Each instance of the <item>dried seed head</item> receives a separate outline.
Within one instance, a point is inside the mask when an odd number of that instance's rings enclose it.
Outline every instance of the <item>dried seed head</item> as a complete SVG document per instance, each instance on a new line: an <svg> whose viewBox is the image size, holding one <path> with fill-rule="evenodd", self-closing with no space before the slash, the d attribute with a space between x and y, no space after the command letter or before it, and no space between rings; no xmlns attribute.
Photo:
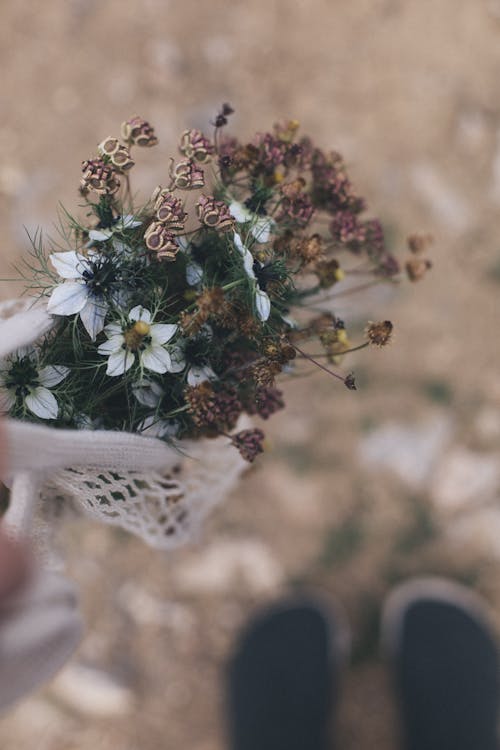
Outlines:
<svg viewBox="0 0 500 750"><path fill-rule="evenodd" d="M197 214L200 222L208 227L224 231L231 231L234 227L234 220L230 213L227 205L222 201L218 201L213 198L201 195L196 205Z"/></svg>
<svg viewBox="0 0 500 750"><path fill-rule="evenodd" d="M391 321L386 320L386 321L375 322L369 321L368 325L365 330L366 335L370 343L378 347L383 347L392 342L393 326Z"/></svg>
<svg viewBox="0 0 500 750"><path fill-rule="evenodd" d="M187 214L183 208L182 200L176 198L169 190L158 188L153 195L155 213L158 220L171 230L175 230L179 231L183 229Z"/></svg>
<svg viewBox="0 0 500 750"><path fill-rule="evenodd" d="M171 175L174 188L175 187L182 190L187 190L200 188L204 186L204 172L191 160L187 160L178 163L173 169Z"/></svg>
<svg viewBox="0 0 500 750"><path fill-rule="evenodd" d="M339 262L333 258L318 263L315 270L321 288L326 289L330 288L335 284L344 279L345 274L340 267Z"/></svg>
<svg viewBox="0 0 500 750"><path fill-rule="evenodd" d="M431 261L427 259L411 258L405 265L406 272L410 281L415 282L421 280L425 276L427 272L432 266Z"/></svg>
<svg viewBox="0 0 500 750"><path fill-rule="evenodd" d="M109 136L99 144L98 149L100 155L109 156L113 155L119 148L120 144L118 139L111 136Z"/></svg>
<svg viewBox="0 0 500 750"><path fill-rule="evenodd" d="M124 172L128 170L133 167L135 163L133 159L131 158L129 150L125 145L119 145L118 147L110 156L111 161L114 166L121 171Z"/></svg>
<svg viewBox="0 0 500 750"><path fill-rule="evenodd" d="M139 116L135 116L122 123L121 128L121 133L124 140L130 145L134 144L141 147L151 147L157 144L158 140L151 125L145 120Z"/></svg>
<svg viewBox="0 0 500 750"><path fill-rule="evenodd" d="M419 254L427 250L434 241L433 235L429 234L422 234L416 233L411 235L407 239L408 248L411 252L415 254Z"/></svg>
<svg viewBox="0 0 500 750"><path fill-rule="evenodd" d="M345 386L350 390L357 390L354 373L351 372L345 377L344 382Z"/></svg>
<svg viewBox="0 0 500 750"><path fill-rule="evenodd" d="M95 192L99 195L113 195L119 188L120 182L113 167L102 159L97 159L82 161L82 171L83 175L81 179L80 186L81 192L85 194L91 191Z"/></svg>
<svg viewBox="0 0 500 750"><path fill-rule="evenodd" d="M147 248L151 251L155 252L159 260L174 261L179 250L179 246L174 235L163 223L154 221L148 228L145 233L144 237Z"/></svg>
<svg viewBox="0 0 500 750"><path fill-rule="evenodd" d="M211 158L215 150L210 141L199 130L193 129L183 131L179 148L182 154L189 159L193 159L200 163L207 163Z"/></svg>
<svg viewBox="0 0 500 750"><path fill-rule="evenodd" d="M253 462L257 456L259 454L263 452L263 448L262 444L265 438L263 431L257 428L243 430L231 436L232 445L237 448L243 458L249 462Z"/></svg>
<svg viewBox="0 0 500 750"><path fill-rule="evenodd" d="M295 253L306 263L318 262L324 256L324 245L323 240L320 235L315 234L310 237L300 241L294 246ZM337 272L338 270L338 262L337 264Z"/></svg>

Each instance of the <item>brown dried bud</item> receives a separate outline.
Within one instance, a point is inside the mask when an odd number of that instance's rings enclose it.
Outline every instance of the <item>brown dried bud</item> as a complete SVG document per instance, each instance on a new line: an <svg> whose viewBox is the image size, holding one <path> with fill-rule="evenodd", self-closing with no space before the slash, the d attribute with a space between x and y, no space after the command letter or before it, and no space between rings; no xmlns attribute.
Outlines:
<svg viewBox="0 0 500 750"><path fill-rule="evenodd" d="M297 255L306 263L317 262L324 256L324 247L323 240L320 235L315 234L310 237L298 242L294 249ZM338 271L338 262L337 264L337 273Z"/></svg>
<svg viewBox="0 0 500 750"><path fill-rule="evenodd" d="M80 188L83 193L87 193L93 191L100 195L113 195L119 189L120 183L113 167L100 158L82 162L82 169L83 175L80 184Z"/></svg>
<svg viewBox="0 0 500 750"><path fill-rule="evenodd" d="M320 288L327 289L343 279L345 275L338 262L336 259L330 259L325 261L318 263L315 271L318 277Z"/></svg>
<svg viewBox="0 0 500 750"><path fill-rule="evenodd" d="M344 382L345 386L350 390L357 390L357 386L356 386L354 373L351 372L345 377Z"/></svg>
<svg viewBox="0 0 500 750"><path fill-rule="evenodd" d="M214 288L206 289L200 293L196 302L199 311L207 316L207 317L212 314L216 314L220 311L224 304L224 293L221 287L212 287Z"/></svg>
<svg viewBox="0 0 500 750"><path fill-rule="evenodd" d="M415 282L421 280L432 266L432 263L427 259L423 259L413 258L408 261L405 265L406 272L410 281Z"/></svg>
<svg viewBox="0 0 500 750"><path fill-rule="evenodd" d="M153 222L148 228L144 236L145 242L148 249L156 253L157 257L161 260L174 261L180 248L176 241L175 235L161 222Z"/></svg>
<svg viewBox="0 0 500 750"><path fill-rule="evenodd" d="M386 321L375 322L369 321L368 325L365 330L365 332L369 342L375 346L382 347L390 343L392 339L393 325L391 321L386 320Z"/></svg>
<svg viewBox="0 0 500 750"><path fill-rule="evenodd" d="M275 377L281 372L282 366L276 361L270 359L266 360L260 360L250 367L251 376L255 382L259 387L270 387L274 386Z"/></svg>
<svg viewBox="0 0 500 750"><path fill-rule="evenodd" d="M282 120L274 124L274 130L276 137L280 140L284 142L289 143L294 139L296 133L300 126L299 120Z"/></svg>
<svg viewBox="0 0 500 750"><path fill-rule="evenodd" d="M197 214L200 222L210 228L217 229L221 231L228 231L234 229L234 220L229 211L229 207L222 201L218 201L213 198L201 195L196 205Z"/></svg>
<svg viewBox="0 0 500 750"><path fill-rule="evenodd" d="M182 154L189 159L193 159L201 163L207 163L211 158L214 152L214 147L208 139L199 130L193 129L183 131L179 148Z"/></svg>
<svg viewBox="0 0 500 750"><path fill-rule="evenodd" d="M203 170L196 166L192 160L186 160L178 163L173 169L171 175L174 187L182 190L186 190L200 188L204 186L204 175Z"/></svg>
<svg viewBox="0 0 500 750"><path fill-rule="evenodd" d="M131 145L134 144L141 147L151 147L157 144L158 140L151 125L145 120L139 116L135 116L122 123L121 128L121 133L124 140Z"/></svg>
<svg viewBox="0 0 500 750"><path fill-rule="evenodd" d="M415 254L419 254L427 250L434 241L433 235L429 234L422 234L416 233L409 236L407 240L408 247L411 252Z"/></svg>
<svg viewBox="0 0 500 750"><path fill-rule="evenodd" d="M231 442L239 451L242 457L250 463L254 461L257 455L263 452L262 444L265 437L263 431L257 428L253 428L240 431L231 437Z"/></svg>
<svg viewBox="0 0 500 750"><path fill-rule="evenodd" d="M304 179L299 177L295 180L289 183L283 184L280 189L282 194L286 197L293 200L301 196L306 183Z"/></svg>
<svg viewBox="0 0 500 750"><path fill-rule="evenodd" d="M183 205L181 200L174 197L171 192L165 189L158 188L153 195L154 207L157 219L171 230L183 230L187 214L183 209Z"/></svg>

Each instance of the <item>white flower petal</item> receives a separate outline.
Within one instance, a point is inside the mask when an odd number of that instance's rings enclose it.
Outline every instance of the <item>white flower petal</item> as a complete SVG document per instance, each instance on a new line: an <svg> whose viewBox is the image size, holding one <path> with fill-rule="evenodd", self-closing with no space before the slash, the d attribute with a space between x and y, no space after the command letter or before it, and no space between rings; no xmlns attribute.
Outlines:
<svg viewBox="0 0 500 750"><path fill-rule="evenodd" d="M164 389L156 382L145 378L131 385L135 397L140 404L152 408L156 408L164 394Z"/></svg>
<svg viewBox="0 0 500 750"><path fill-rule="evenodd" d="M247 250L239 234L235 232L233 235L233 240L237 250L243 255L244 255Z"/></svg>
<svg viewBox="0 0 500 750"><path fill-rule="evenodd" d="M48 389L42 386L39 386L31 391L31 392L25 399L26 407L37 416L42 419L56 419L58 414L58 405L55 397Z"/></svg>
<svg viewBox="0 0 500 750"><path fill-rule="evenodd" d="M131 367L134 362L134 356L130 351L121 349L120 350L111 354L108 361L106 373L112 377L121 375L127 371Z"/></svg>
<svg viewBox="0 0 500 750"><path fill-rule="evenodd" d="M89 234L89 239L93 241L106 241L110 239L112 235L112 229L105 229L103 230L90 230L88 234Z"/></svg>
<svg viewBox="0 0 500 750"><path fill-rule="evenodd" d="M269 241L270 236L274 223L272 219L267 217L263 217L258 219L257 220L251 229L251 233L259 243L265 243Z"/></svg>
<svg viewBox="0 0 500 750"><path fill-rule="evenodd" d="M192 366L189 371L187 377L187 381L189 385L194 386L198 385L208 380L217 379L217 377L212 368L208 366L200 367Z"/></svg>
<svg viewBox="0 0 500 750"><path fill-rule="evenodd" d="M123 330L121 325L117 323L109 323L104 329L104 331L109 338L113 337L111 336L121 335Z"/></svg>
<svg viewBox="0 0 500 750"><path fill-rule="evenodd" d="M237 201L232 201L229 207L229 211L232 216L236 221L240 223L244 223L249 222L252 218L252 212L248 209L242 204Z"/></svg>
<svg viewBox="0 0 500 750"><path fill-rule="evenodd" d="M49 258L53 266L61 278L68 279L78 279L81 275L80 269L81 267L81 262L84 257L74 251L66 251L49 255Z"/></svg>
<svg viewBox="0 0 500 750"><path fill-rule="evenodd" d="M0 413L4 414L8 413L15 403L15 396L7 389L3 390L3 388L0 392Z"/></svg>
<svg viewBox="0 0 500 750"><path fill-rule="evenodd" d="M254 263L254 259L250 251L246 250L245 254L243 256L243 262L244 268L248 278L255 280L256 278L255 273L253 269Z"/></svg>
<svg viewBox="0 0 500 750"><path fill-rule="evenodd" d="M186 363L183 351L181 347L177 346L173 346L169 348L169 352L171 360L171 364L168 371L171 373L176 373L180 372L185 369Z"/></svg>
<svg viewBox="0 0 500 750"><path fill-rule="evenodd" d="M49 387L47 388L53 387L63 381L67 377L70 372L69 368L65 366L53 366L49 365L39 370L39 380L42 386Z"/></svg>
<svg viewBox="0 0 500 750"><path fill-rule="evenodd" d="M152 345L143 351L140 356L143 367L151 371L161 374L166 373L171 365L170 355L165 349L160 346L156 346Z"/></svg>
<svg viewBox="0 0 500 750"><path fill-rule="evenodd" d="M166 343L174 336L178 329L178 326L174 324L152 324L150 330L150 334L153 344L161 345Z"/></svg>
<svg viewBox="0 0 500 750"><path fill-rule="evenodd" d="M151 323L151 313L147 309L140 306L136 306L128 313L128 318L133 321L143 321L147 323Z"/></svg>
<svg viewBox="0 0 500 750"><path fill-rule="evenodd" d="M181 251L185 252L189 249L190 245L190 243L188 239L184 236L182 235L178 235L180 236L176 236L176 239L177 243L181 249Z"/></svg>
<svg viewBox="0 0 500 750"><path fill-rule="evenodd" d="M258 288L256 288L255 293L255 302L257 314L261 321L266 321L269 317L271 309L271 304L270 300L268 296L265 292Z"/></svg>
<svg viewBox="0 0 500 750"><path fill-rule="evenodd" d="M187 283L191 286L195 286L201 282L203 277L203 268L199 264L194 261L189 261L186 266L186 279Z"/></svg>
<svg viewBox="0 0 500 750"><path fill-rule="evenodd" d="M113 239L112 245L114 250L117 255L121 255L128 254L132 252L132 248L123 241L117 239Z"/></svg>
<svg viewBox="0 0 500 750"><path fill-rule="evenodd" d="M58 315L66 316L79 313L86 304L88 296L88 290L85 285L77 282L67 282L58 286L54 289L48 302L47 308L48 312Z"/></svg>
<svg viewBox="0 0 500 750"><path fill-rule="evenodd" d="M128 229L129 228L134 228L139 226L143 223L136 219L134 215L129 214L121 217L121 221L117 223L120 228Z"/></svg>
<svg viewBox="0 0 500 750"><path fill-rule="evenodd" d="M109 355L120 350L124 342L124 338L122 334L118 334L111 337L106 341L99 345L97 349L98 353L104 355Z"/></svg>
<svg viewBox="0 0 500 750"><path fill-rule="evenodd" d="M92 341L94 341L99 333L104 329L106 313L107 313L108 307L102 298L89 297L85 306L80 312L80 317L84 326Z"/></svg>

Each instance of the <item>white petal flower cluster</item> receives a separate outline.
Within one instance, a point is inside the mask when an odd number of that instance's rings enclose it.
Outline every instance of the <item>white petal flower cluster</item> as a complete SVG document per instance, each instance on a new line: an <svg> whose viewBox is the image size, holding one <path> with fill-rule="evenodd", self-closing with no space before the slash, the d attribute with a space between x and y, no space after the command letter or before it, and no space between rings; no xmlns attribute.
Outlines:
<svg viewBox="0 0 500 750"><path fill-rule="evenodd" d="M18 354L5 363L0 371L0 410L6 414L21 399L25 407L33 414L42 419L57 419L59 408L56 398L50 389L62 382L68 375L70 371L68 367L49 365L39 368L35 353L26 354L20 350Z"/></svg>
<svg viewBox="0 0 500 750"><path fill-rule="evenodd" d="M254 282L254 297L255 305L258 316L261 321L266 321L269 317L271 310L271 304L270 299L266 292L260 288L254 270L254 263L256 262L252 254L244 244L239 234L234 232L234 243L236 248L243 258L243 265L248 278Z"/></svg>
<svg viewBox="0 0 500 750"><path fill-rule="evenodd" d="M184 363L180 364L171 354L167 345L177 332L178 326L174 324L158 324L153 322L150 311L140 306L136 306L129 312L126 323L112 322L103 329L108 339L98 347L98 353L109 357L106 372L109 376L119 376L128 371L137 360L143 369L162 374L168 372L180 372L184 367Z"/></svg>
<svg viewBox="0 0 500 750"><path fill-rule="evenodd" d="M73 251L58 252L50 255L51 263L64 282L55 287L48 302L47 308L50 313L62 316L78 314L86 330L93 341L104 328L106 314L108 310L108 303L103 295L107 292L106 279L110 262L104 255L90 249L86 255Z"/></svg>

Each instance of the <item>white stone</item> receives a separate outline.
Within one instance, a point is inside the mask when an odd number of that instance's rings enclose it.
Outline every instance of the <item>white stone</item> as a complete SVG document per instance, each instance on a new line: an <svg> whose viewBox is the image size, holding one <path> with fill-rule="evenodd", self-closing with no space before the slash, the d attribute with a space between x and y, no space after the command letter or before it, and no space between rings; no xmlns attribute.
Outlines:
<svg viewBox="0 0 500 750"><path fill-rule="evenodd" d="M50 687L50 692L67 706L80 713L100 717L123 715L127 714L133 707L134 700L133 693L125 686L121 684L106 672L79 663L71 663L61 671Z"/></svg>
<svg viewBox="0 0 500 750"><path fill-rule="evenodd" d="M394 422L389 422L374 430L361 439L358 450L360 462L364 467L373 470L389 470L414 489L422 488L429 479L442 453L451 440L452 422L447 416L436 416L421 425L410 425Z"/></svg>
<svg viewBox="0 0 500 750"><path fill-rule="evenodd" d="M118 599L121 605L138 625L158 625L184 632L192 629L195 623L194 617L187 607L176 602L168 602L154 596L142 587L132 582L127 582L119 588Z"/></svg>
<svg viewBox="0 0 500 750"><path fill-rule="evenodd" d="M185 562L176 572L175 579L181 589L194 593L206 592L215 593L222 593L232 589L238 585L253 593L262 593L275 589L283 580L283 572L278 562L269 549L259 541L247 539L219 539L190 560Z"/></svg>
<svg viewBox="0 0 500 750"><path fill-rule="evenodd" d="M500 485L500 457L496 455L474 452L460 446L453 449L443 460L439 465L431 485L431 496L437 507L443 510L458 510L466 506L472 505L476 507L492 499Z"/></svg>

